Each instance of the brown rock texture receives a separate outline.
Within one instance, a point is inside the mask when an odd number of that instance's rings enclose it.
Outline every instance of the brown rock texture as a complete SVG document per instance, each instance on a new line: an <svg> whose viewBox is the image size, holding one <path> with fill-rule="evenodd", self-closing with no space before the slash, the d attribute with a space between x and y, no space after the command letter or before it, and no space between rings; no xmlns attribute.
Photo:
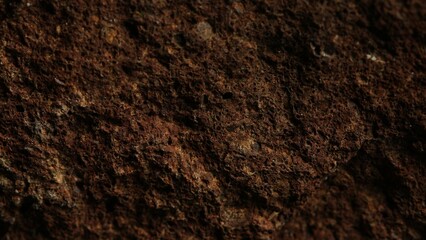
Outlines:
<svg viewBox="0 0 426 240"><path fill-rule="evenodd" d="M426 239L426 87L426 2L422 0L395 1L349 0L315 1L311 0L213 1L121 0L66 1L47 0L0 0L0 238L9 239Z"/></svg>

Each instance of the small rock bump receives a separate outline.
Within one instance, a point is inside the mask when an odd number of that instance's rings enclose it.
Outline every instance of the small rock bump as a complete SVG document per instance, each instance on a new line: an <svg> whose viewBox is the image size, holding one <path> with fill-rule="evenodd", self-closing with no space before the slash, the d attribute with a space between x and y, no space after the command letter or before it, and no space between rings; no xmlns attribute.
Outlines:
<svg viewBox="0 0 426 240"><path fill-rule="evenodd" d="M214 35L211 25L208 23L203 21L203 22L198 23L196 26L196 32L199 37L203 40L206 41L211 39Z"/></svg>

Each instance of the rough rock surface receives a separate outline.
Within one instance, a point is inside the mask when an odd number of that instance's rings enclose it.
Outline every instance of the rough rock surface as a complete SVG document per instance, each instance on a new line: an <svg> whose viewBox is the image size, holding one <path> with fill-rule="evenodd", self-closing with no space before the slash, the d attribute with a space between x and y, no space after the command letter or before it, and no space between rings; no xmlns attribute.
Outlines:
<svg viewBox="0 0 426 240"><path fill-rule="evenodd" d="M0 0L0 236L9 239L367 239L426 239L426 115L425 111L426 95L426 3L422 0L396 1L353 0L349 1L278 0L244 1L96 0L92 1Z"/></svg>

